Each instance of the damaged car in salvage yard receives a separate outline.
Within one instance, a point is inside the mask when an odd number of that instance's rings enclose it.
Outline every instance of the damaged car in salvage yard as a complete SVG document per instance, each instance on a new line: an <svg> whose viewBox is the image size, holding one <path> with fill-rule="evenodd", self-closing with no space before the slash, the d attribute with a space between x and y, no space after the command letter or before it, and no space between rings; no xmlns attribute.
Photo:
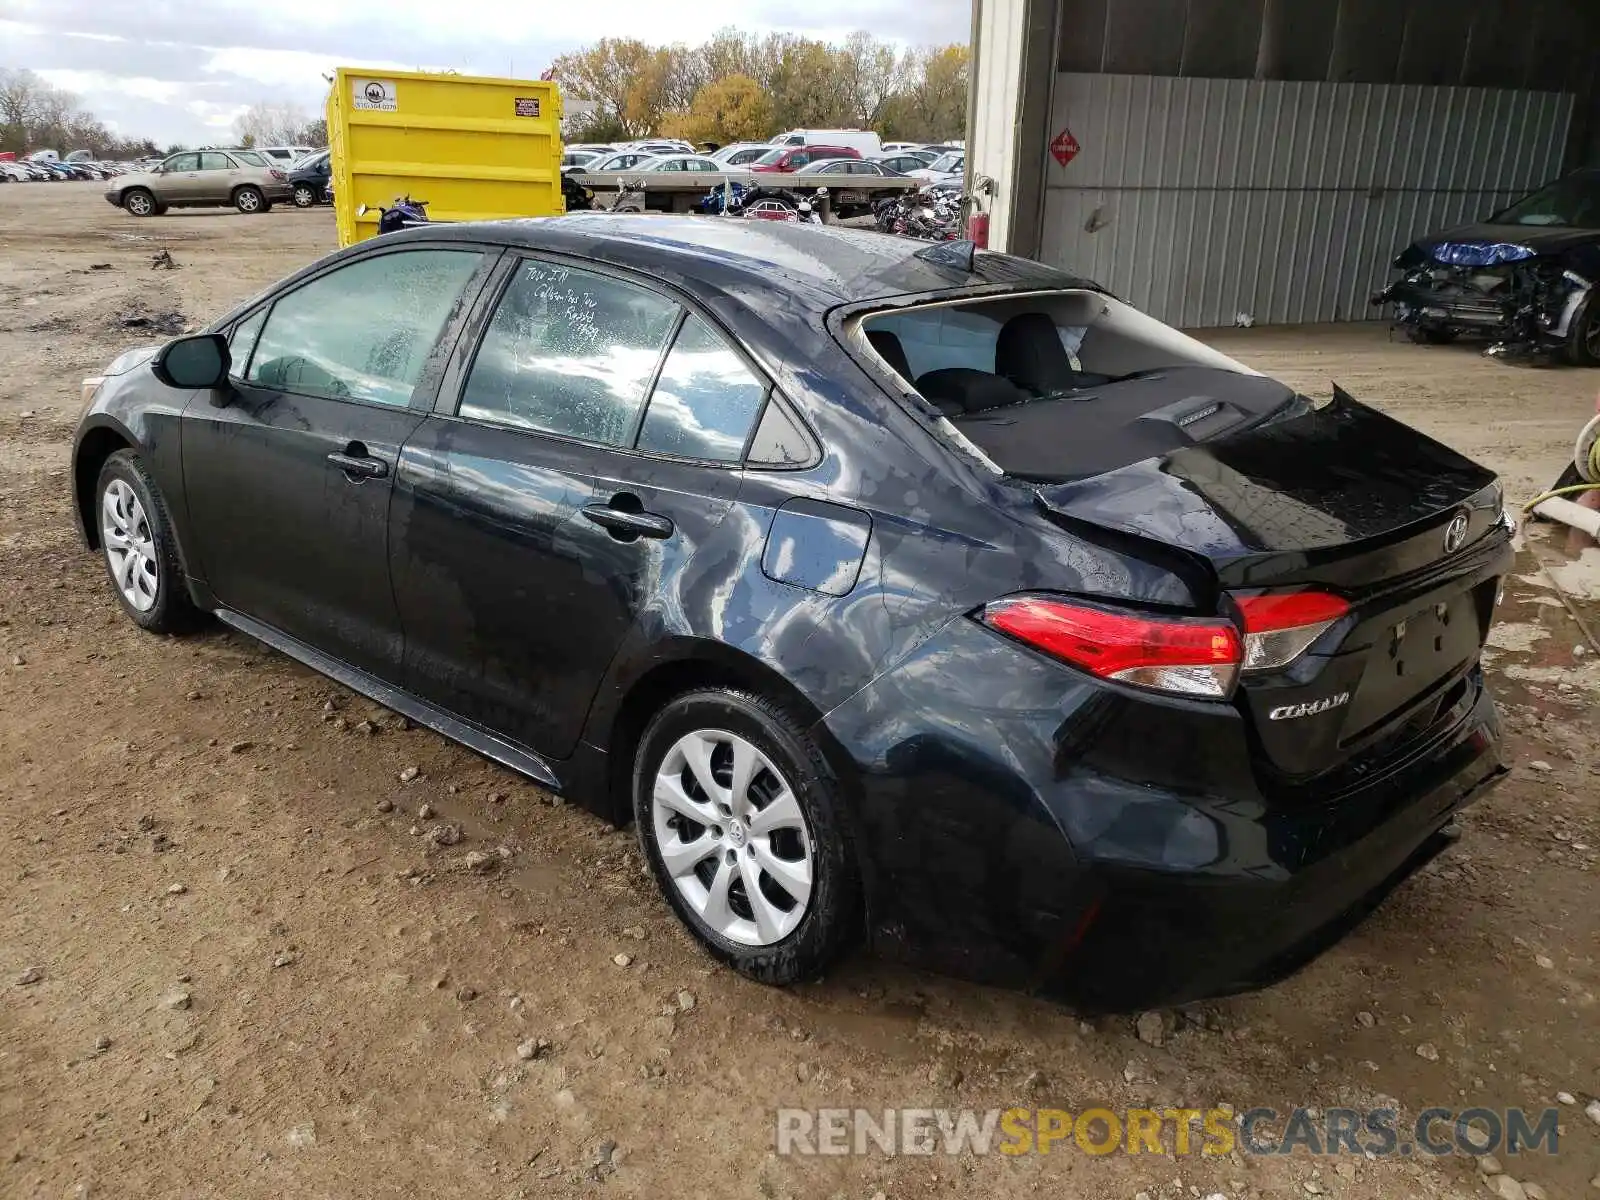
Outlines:
<svg viewBox="0 0 1600 1200"><path fill-rule="evenodd" d="M1283 977L1342 935L1455 835L1454 815L1502 777L1499 722L1478 661L1512 549L1499 486L1490 471L1342 393L1315 401L1130 308L1088 281L1028 260L834 227L584 214L544 220L429 226L362 243L313 264L194 335L124 355L86 383L71 472L82 536L103 558L113 602L146 631L182 633L211 616L637 832L644 860L670 907L715 959L774 985L812 979L863 938L882 954L1103 1009L1151 1006L1248 989Z"/></svg>
<svg viewBox="0 0 1600 1200"><path fill-rule="evenodd" d="M1542 358L1586 366L1600 365L1600 306L1595 285L1600 282L1600 169L1574 171L1482 222L1417 239L1393 263L1403 277L1372 298L1375 305L1394 304L1396 321L1417 343L1444 344L1463 336L1487 337L1491 355Z"/></svg>

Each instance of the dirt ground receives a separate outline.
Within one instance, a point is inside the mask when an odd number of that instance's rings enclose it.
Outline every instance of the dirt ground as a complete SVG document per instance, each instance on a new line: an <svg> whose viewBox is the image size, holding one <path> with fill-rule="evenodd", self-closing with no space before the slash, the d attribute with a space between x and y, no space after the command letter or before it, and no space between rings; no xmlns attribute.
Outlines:
<svg viewBox="0 0 1600 1200"><path fill-rule="evenodd" d="M330 212L200 213L136 221L105 205L97 185L0 186L0 1195L217 1197L522 1196L957 1197L1470 1197L1486 1189L1473 1159L1109 1155L778 1158L774 1107L1255 1106L1546 1107L1562 1103L1560 1154L1505 1160L1509 1172L1557 1197L1600 1196L1600 1127L1582 1111L1600 1090L1600 719L1600 666L1542 570L1549 562L1600 631L1600 552L1572 561L1558 536L1536 533L1511 585L1491 656L1516 771L1498 792L1466 814L1464 838L1340 945L1282 986L1168 1018L1156 1046L1125 1017L1086 1021L1049 1003L889 967L860 954L822 983L770 991L716 968L688 941L642 874L634 839L241 637L218 629L183 641L148 637L123 618L70 525L66 467L81 378L150 334L125 320L176 312L197 325L334 246ZM1333 381L1501 470L1513 496L1554 479L1600 387L1600 371L1513 369L1461 348L1415 348L1372 326L1231 331L1213 339L1253 365L1320 393ZM440 848L426 835L441 822L460 824L461 844ZM495 855L488 876L459 869L471 849ZM178 269L151 269L164 248Z"/></svg>

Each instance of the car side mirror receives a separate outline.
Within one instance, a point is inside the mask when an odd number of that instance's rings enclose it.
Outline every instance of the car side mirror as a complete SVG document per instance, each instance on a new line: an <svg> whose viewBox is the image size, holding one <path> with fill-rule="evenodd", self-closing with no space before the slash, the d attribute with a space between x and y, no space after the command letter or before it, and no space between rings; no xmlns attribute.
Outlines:
<svg viewBox="0 0 1600 1200"><path fill-rule="evenodd" d="M226 340L221 334L204 334L176 339L164 346L152 360L151 369L156 378L167 386L184 390L219 388L227 382L231 365L231 354Z"/></svg>

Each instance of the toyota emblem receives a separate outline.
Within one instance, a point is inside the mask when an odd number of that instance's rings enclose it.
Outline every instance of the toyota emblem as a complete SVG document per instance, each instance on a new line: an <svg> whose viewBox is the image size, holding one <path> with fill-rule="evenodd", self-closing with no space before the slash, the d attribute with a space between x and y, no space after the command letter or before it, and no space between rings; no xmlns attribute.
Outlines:
<svg viewBox="0 0 1600 1200"><path fill-rule="evenodd" d="M1464 512L1460 512L1453 517L1446 528L1444 536L1443 547L1445 554L1452 554L1459 550L1466 542L1469 529L1469 516Z"/></svg>

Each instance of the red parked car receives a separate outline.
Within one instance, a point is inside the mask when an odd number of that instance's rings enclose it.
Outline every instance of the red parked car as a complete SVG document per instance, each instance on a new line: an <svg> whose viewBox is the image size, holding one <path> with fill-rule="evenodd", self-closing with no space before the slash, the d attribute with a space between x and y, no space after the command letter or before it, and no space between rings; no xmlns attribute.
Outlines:
<svg viewBox="0 0 1600 1200"><path fill-rule="evenodd" d="M830 159L847 158L857 159L861 157L858 151L850 147L819 145L810 145L798 147L776 147L748 165L750 170L756 172L794 172L812 163Z"/></svg>

